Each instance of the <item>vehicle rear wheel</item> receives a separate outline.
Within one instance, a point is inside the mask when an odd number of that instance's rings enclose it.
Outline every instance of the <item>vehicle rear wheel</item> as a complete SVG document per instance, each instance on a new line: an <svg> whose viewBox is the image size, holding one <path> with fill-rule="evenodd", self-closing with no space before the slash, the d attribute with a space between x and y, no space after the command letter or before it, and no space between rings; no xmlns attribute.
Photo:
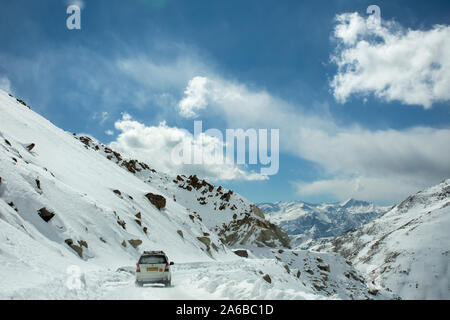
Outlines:
<svg viewBox="0 0 450 320"><path fill-rule="evenodd" d="M136 281L135 283L136 287L143 287L143 283L139 281Z"/></svg>
<svg viewBox="0 0 450 320"><path fill-rule="evenodd" d="M169 280L165 282L165 286L168 287L172 286L171 285L171 280Z"/></svg>

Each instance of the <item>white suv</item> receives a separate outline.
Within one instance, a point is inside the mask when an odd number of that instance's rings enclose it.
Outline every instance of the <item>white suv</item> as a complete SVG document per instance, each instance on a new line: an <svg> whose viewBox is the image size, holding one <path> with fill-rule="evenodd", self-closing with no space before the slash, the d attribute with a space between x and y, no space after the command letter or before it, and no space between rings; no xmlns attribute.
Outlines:
<svg viewBox="0 0 450 320"><path fill-rule="evenodd" d="M136 285L141 287L147 283L162 283L167 286L171 286L171 273L170 266L174 264L173 262L169 262L168 258L163 251L144 251L139 260L137 264L136 273Z"/></svg>

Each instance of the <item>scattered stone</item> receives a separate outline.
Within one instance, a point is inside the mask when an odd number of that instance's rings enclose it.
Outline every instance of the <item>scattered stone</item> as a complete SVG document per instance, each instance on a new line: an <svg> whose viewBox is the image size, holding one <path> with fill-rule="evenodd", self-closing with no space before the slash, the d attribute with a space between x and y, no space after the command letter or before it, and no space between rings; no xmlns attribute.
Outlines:
<svg viewBox="0 0 450 320"><path fill-rule="evenodd" d="M208 253L210 251L210 247L211 241L209 237L197 237L197 239L201 242L206 245Z"/></svg>
<svg viewBox="0 0 450 320"><path fill-rule="evenodd" d="M166 200L163 196L151 193L149 193L144 196L159 210L165 208L166 204Z"/></svg>
<svg viewBox="0 0 450 320"><path fill-rule="evenodd" d="M298 279L299 277L300 279L301 274L300 270L299 272L298 270L296 275Z"/></svg>
<svg viewBox="0 0 450 320"><path fill-rule="evenodd" d="M83 247L88 248L88 243L84 240L78 240L78 242L80 246L85 246Z"/></svg>
<svg viewBox="0 0 450 320"><path fill-rule="evenodd" d="M100 237L100 240L105 243L106 243L106 240L102 237Z"/></svg>
<svg viewBox="0 0 450 320"><path fill-rule="evenodd" d="M44 207L38 210L38 212L39 216L46 222L50 221L55 215L53 212L51 212Z"/></svg>
<svg viewBox="0 0 450 320"><path fill-rule="evenodd" d="M314 273L311 269L308 269L304 271L308 273L311 275L315 274Z"/></svg>
<svg viewBox="0 0 450 320"><path fill-rule="evenodd" d="M147 227L144 227L143 230L146 235L147 233L147 229L148 231Z"/></svg>
<svg viewBox="0 0 450 320"><path fill-rule="evenodd" d="M125 240L120 244L124 247L127 247L127 245L125 241Z"/></svg>
<svg viewBox="0 0 450 320"><path fill-rule="evenodd" d="M132 239L128 240L128 241L132 247L136 249L138 246L142 244L142 240L138 239Z"/></svg>
<svg viewBox="0 0 450 320"><path fill-rule="evenodd" d="M35 146L35 145L36 144L32 143L30 144L26 147L30 152Z"/></svg>
<svg viewBox="0 0 450 320"><path fill-rule="evenodd" d="M120 190L114 189L116 190L113 190L114 193L120 196L121 196L121 194Z"/></svg>
<svg viewBox="0 0 450 320"><path fill-rule="evenodd" d="M141 213L142 212L138 212L135 216L139 219L141 219L142 218Z"/></svg>
<svg viewBox="0 0 450 320"><path fill-rule="evenodd" d="M241 257L248 258L248 254L247 250L243 249L239 249L237 250L233 250L233 252L237 255Z"/></svg>
<svg viewBox="0 0 450 320"><path fill-rule="evenodd" d="M125 221L120 219L119 217L117 221L117 222L122 228L126 230L126 223Z"/></svg>
<svg viewBox="0 0 450 320"><path fill-rule="evenodd" d="M270 284L271 282L271 277L267 274L266 273L263 277L264 280Z"/></svg>
<svg viewBox="0 0 450 320"><path fill-rule="evenodd" d="M320 270L330 272L330 266L328 265L319 265L317 266Z"/></svg>
<svg viewBox="0 0 450 320"><path fill-rule="evenodd" d="M377 295L379 291L376 289L371 289L367 291L369 292L368 293L372 295Z"/></svg>
<svg viewBox="0 0 450 320"><path fill-rule="evenodd" d="M66 239L65 242L68 246L72 248L80 257L81 258L83 258L83 251L82 247L77 245L73 244L73 240L71 239Z"/></svg>
<svg viewBox="0 0 450 320"><path fill-rule="evenodd" d="M184 237L182 230L177 230L177 232L183 239Z"/></svg>
<svg viewBox="0 0 450 320"><path fill-rule="evenodd" d="M37 188L41 190L40 180L38 179L34 180L36 181Z"/></svg>
<svg viewBox="0 0 450 320"><path fill-rule="evenodd" d="M285 264L283 267L285 268L288 274L290 274L290 270L289 266Z"/></svg>
<svg viewBox="0 0 450 320"><path fill-rule="evenodd" d="M280 254L281 254L285 251L283 249L279 249L278 252Z"/></svg>
<svg viewBox="0 0 450 320"><path fill-rule="evenodd" d="M135 218L135 222L140 226L142 226L142 224L140 220L136 219Z"/></svg>
<svg viewBox="0 0 450 320"><path fill-rule="evenodd" d="M4 140L7 145L12 146L10 142L6 139Z"/></svg>

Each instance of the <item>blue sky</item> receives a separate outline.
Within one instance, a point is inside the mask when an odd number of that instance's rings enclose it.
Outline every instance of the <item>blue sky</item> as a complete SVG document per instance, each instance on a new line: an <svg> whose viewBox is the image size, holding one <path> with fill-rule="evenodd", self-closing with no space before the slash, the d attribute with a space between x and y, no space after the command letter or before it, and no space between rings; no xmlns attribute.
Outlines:
<svg viewBox="0 0 450 320"><path fill-rule="evenodd" d="M309 202L338 201L353 197L383 204L391 204L426 186L437 183L450 176L450 100L444 88L449 88L449 45L450 3L443 1L414 2L408 1L213 1L201 0L185 1L165 0L103 1L99 0L69 1L2 1L0 16L0 84L28 102L38 112L64 130L89 134L123 152L138 156L167 171L192 170L234 189L255 202L301 199ZM168 135L190 136L182 129L193 132L193 119L180 115L180 102L187 97L186 90L201 78L207 83L200 93L203 102L194 119L202 120L204 128L280 128L280 170L267 180L252 180L247 173L259 170L259 166L240 167L239 174L229 168L192 168L171 166L161 154L168 151L168 145L163 143ZM365 9L374 3L381 9L382 29L371 34L360 25L369 17ZM81 6L81 30L68 30L66 8L71 2ZM349 67L348 56L356 60L360 68L355 75ZM351 26L355 26L358 38L352 39ZM339 25L346 31L338 35ZM381 52L377 47L380 43L385 45ZM341 80L332 85L338 74ZM239 99L229 99L234 93Z"/></svg>

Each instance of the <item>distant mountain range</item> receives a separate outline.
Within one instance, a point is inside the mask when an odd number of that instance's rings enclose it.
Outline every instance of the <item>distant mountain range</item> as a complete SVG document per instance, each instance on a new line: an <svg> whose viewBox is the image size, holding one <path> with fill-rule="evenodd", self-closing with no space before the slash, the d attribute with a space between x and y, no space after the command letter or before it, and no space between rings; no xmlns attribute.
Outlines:
<svg viewBox="0 0 450 320"><path fill-rule="evenodd" d="M261 203L257 205L263 212L268 220L275 224L279 225L292 239L291 243L293 247L308 248L312 241L319 238L334 237L341 235L345 232L359 227L382 215L390 209L389 207L378 206L372 203L353 199L340 203L330 203L312 204L300 201L281 202L269 203Z"/></svg>
<svg viewBox="0 0 450 320"><path fill-rule="evenodd" d="M450 228L450 178L436 185L410 196L380 217L354 230L335 238L319 240L311 249L315 251L339 253L361 272L367 274L369 283L377 287L395 293L405 299L450 299Z"/></svg>

